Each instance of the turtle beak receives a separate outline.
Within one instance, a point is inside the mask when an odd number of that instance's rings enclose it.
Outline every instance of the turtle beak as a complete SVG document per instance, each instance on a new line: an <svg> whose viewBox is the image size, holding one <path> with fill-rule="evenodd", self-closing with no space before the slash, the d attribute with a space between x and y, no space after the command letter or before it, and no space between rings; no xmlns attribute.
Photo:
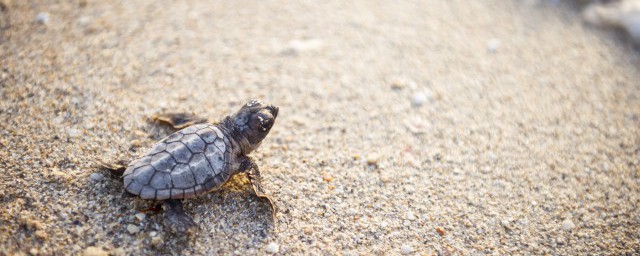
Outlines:
<svg viewBox="0 0 640 256"><path fill-rule="evenodd" d="M276 118L278 114L279 108L275 106L271 105L270 105L266 108L269 109L272 114L274 118Z"/></svg>

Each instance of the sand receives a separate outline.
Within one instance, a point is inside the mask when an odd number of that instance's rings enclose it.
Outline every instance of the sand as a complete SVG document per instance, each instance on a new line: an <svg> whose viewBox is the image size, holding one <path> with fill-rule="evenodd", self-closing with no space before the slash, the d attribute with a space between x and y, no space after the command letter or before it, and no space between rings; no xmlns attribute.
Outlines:
<svg viewBox="0 0 640 256"><path fill-rule="evenodd" d="M555 1L330 1L326 2L252 1L34 1L2 0L0 19L0 255L101 255L180 254L385 255L552 254L556 255L640 253L640 55L627 36L583 24L578 4ZM186 202L186 209L201 227L197 234L188 238L164 231L161 213L153 210L154 202L121 197L122 183L96 167L99 161L131 160L142 154L170 130L151 122L150 115L168 111L187 111L216 120L231 114L252 97L280 106L278 121L256 154L264 179L264 189L274 197L280 210L272 223L268 205L254 197L246 178L236 177L219 192Z"/></svg>

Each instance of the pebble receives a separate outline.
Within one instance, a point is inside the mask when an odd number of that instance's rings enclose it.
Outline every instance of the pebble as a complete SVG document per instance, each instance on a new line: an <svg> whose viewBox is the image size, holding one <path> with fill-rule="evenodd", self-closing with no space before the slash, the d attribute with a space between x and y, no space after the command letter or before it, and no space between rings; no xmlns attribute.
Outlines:
<svg viewBox="0 0 640 256"><path fill-rule="evenodd" d="M53 117L53 122L56 124L62 124L60 123L64 122L64 118L63 116L59 116L54 118Z"/></svg>
<svg viewBox="0 0 640 256"><path fill-rule="evenodd" d="M334 177L333 177L327 173L322 173L322 177L325 182L330 182L334 180Z"/></svg>
<svg viewBox="0 0 640 256"><path fill-rule="evenodd" d="M134 215L136 216L135 217L140 221L144 220L146 216L144 213L138 213Z"/></svg>
<svg viewBox="0 0 640 256"><path fill-rule="evenodd" d="M131 234L134 234L140 231L140 228L137 226L133 224L129 224L127 227L127 231Z"/></svg>
<svg viewBox="0 0 640 256"><path fill-rule="evenodd" d="M414 89L415 89L418 87L416 82L412 80L405 78L394 78L391 82L391 88L395 90L401 90L405 88Z"/></svg>
<svg viewBox="0 0 640 256"><path fill-rule="evenodd" d="M287 50L286 48L285 53L296 54L302 52L313 51L321 49L324 45L324 41L317 39L311 39L307 40L293 40L289 41L287 45Z"/></svg>
<svg viewBox="0 0 640 256"><path fill-rule="evenodd" d="M77 137L81 135L81 131L77 129L72 129L74 128L67 130L67 132L68 136L73 138Z"/></svg>
<svg viewBox="0 0 640 256"><path fill-rule="evenodd" d="M102 249L103 248L92 246L90 246L85 249L82 254L84 256L106 256L109 254Z"/></svg>
<svg viewBox="0 0 640 256"><path fill-rule="evenodd" d="M269 243L266 248L266 252L274 254L274 253L278 253L279 251L279 245L275 243L271 242L273 243Z"/></svg>
<svg viewBox="0 0 640 256"><path fill-rule="evenodd" d="M373 166L377 167L380 161L380 156L377 154L374 153L367 155L366 160L367 165L372 166Z"/></svg>
<svg viewBox="0 0 640 256"><path fill-rule="evenodd" d="M433 98L433 94L431 91L425 90L424 91L415 93L412 98L412 105L415 107L420 107L422 106L429 101L431 101Z"/></svg>
<svg viewBox="0 0 640 256"><path fill-rule="evenodd" d="M401 246L401 252L403 255L407 255L413 252L413 248L409 245L405 244Z"/></svg>
<svg viewBox="0 0 640 256"><path fill-rule="evenodd" d="M313 228L309 226L307 226L303 228L303 232L307 235L312 235L313 233Z"/></svg>
<svg viewBox="0 0 640 256"><path fill-rule="evenodd" d="M492 53L495 53L501 45L501 44L500 40L496 39L492 39L487 42L487 50Z"/></svg>
<svg viewBox="0 0 640 256"><path fill-rule="evenodd" d="M78 17L77 24L81 26L85 26L89 24L91 20L90 17L86 16L84 16L79 18Z"/></svg>
<svg viewBox="0 0 640 256"><path fill-rule="evenodd" d="M151 243L155 246L156 246L164 244L164 240L163 238L159 236L156 236L151 238Z"/></svg>
<svg viewBox="0 0 640 256"><path fill-rule="evenodd" d="M418 107L423 106L427 99L425 94L420 92L413 95L412 102L412 103L414 107Z"/></svg>
<svg viewBox="0 0 640 256"><path fill-rule="evenodd" d="M104 178L104 176L100 173L93 173L90 175L90 179L96 182L102 181Z"/></svg>
<svg viewBox="0 0 640 256"><path fill-rule="evenodd" d="M566 219L560 224L562 225L562 229L566 231L570 231L576 228L575 224L570 219Z"/></svg>
<svg viewBox="0 0 640 256"><path fill-rule="evenodd" d="M20 223L25 225L30 228L37 229L35 230L40 230L44 228L44 224L38 220L30 216L22 216L20 219Z"/></svg>
<svg viewBox="0 0 640 256"><path fill-rule="evenodd" d="M142 146L142 142L139 140L135 139L130 142L132 147L140 147Z"/></svg>
<svg viewBox="0 0 640 256"><path fill-rule="evenodd" d="M36 15L36 21L41 24L47 24L49 20L49 14L45 12L41 12Z"/></svg>
<svg viewBox="0 0 640 256"><path fill-rule="evenodd" d="M34 232L35 236L39 238L44 240L48 239L48 236L46 232L42 230L37 230L39 231Z"/></svg>
<svg viewBox="0 0 640 256"><path fill-rule="evenodd" d="M406 213L406 219L409 220L415 220L416 218L413 212L410 211Z"/></svg>

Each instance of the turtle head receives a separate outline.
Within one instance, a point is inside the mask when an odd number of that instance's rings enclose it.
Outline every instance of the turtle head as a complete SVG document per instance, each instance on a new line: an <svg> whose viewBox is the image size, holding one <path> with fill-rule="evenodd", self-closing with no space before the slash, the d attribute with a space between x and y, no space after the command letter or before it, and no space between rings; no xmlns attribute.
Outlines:
<svg viewBox="0 0 640 256"><path fill-rule="evenodd" d="M263 139L266 137L274 123L278 113L278 107L271 105L267 105L258 100L252 100L247 103L232 117L234 129L239 132L248 141L248 145L242 145L243 149L242 150L245 155L258 148Z"/></svg>

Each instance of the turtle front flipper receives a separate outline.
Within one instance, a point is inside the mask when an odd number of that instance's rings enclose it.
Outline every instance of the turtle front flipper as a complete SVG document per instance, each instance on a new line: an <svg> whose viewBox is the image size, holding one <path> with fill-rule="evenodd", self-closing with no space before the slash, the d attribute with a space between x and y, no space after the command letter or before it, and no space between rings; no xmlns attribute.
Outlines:
<svg viewBox="0 0 640 256"><path fill-rule="evenodd" d="M153 121L159 121L167 124L178 130L185 128L191 125L208 122L208 119L198 117L192 114L186 113L163 113L152 116Z"/></svg>
<svg viewBox="0 0 640 256"><path fill-rule="evenodd" d="M180 200L171 199L163 201L164 220L166 227L175 232L182 233L190 233L197 228L197 225L190 216L186 215L183 209L182 204Z"/></svg>
<svg viewBox="0 0 640 256"><path fill-rule="evenodd" d="M277 209L273 199L272 199L270 195L266 194L262 188L261 183L261 178L259 172L256 176L256 174L249 174L249 178L251 182L254 192L255 193L257 197L265 199L268 201L272 211L272 220L275 221L276 219L276 215Z"/></svg>
<svg viewBox="0 0 640 256"><path fill-rule="evenodd" d="M261 185L262 179L259 169L257 165L252 158L248 157L244 157L246 158L242 160L241 167L241 171L246 172L248 178L257 197L264 199L268 201L272 211L272 220L275 221L276 217L277 209L273 199L269 195L265 193Z"/></svg>

